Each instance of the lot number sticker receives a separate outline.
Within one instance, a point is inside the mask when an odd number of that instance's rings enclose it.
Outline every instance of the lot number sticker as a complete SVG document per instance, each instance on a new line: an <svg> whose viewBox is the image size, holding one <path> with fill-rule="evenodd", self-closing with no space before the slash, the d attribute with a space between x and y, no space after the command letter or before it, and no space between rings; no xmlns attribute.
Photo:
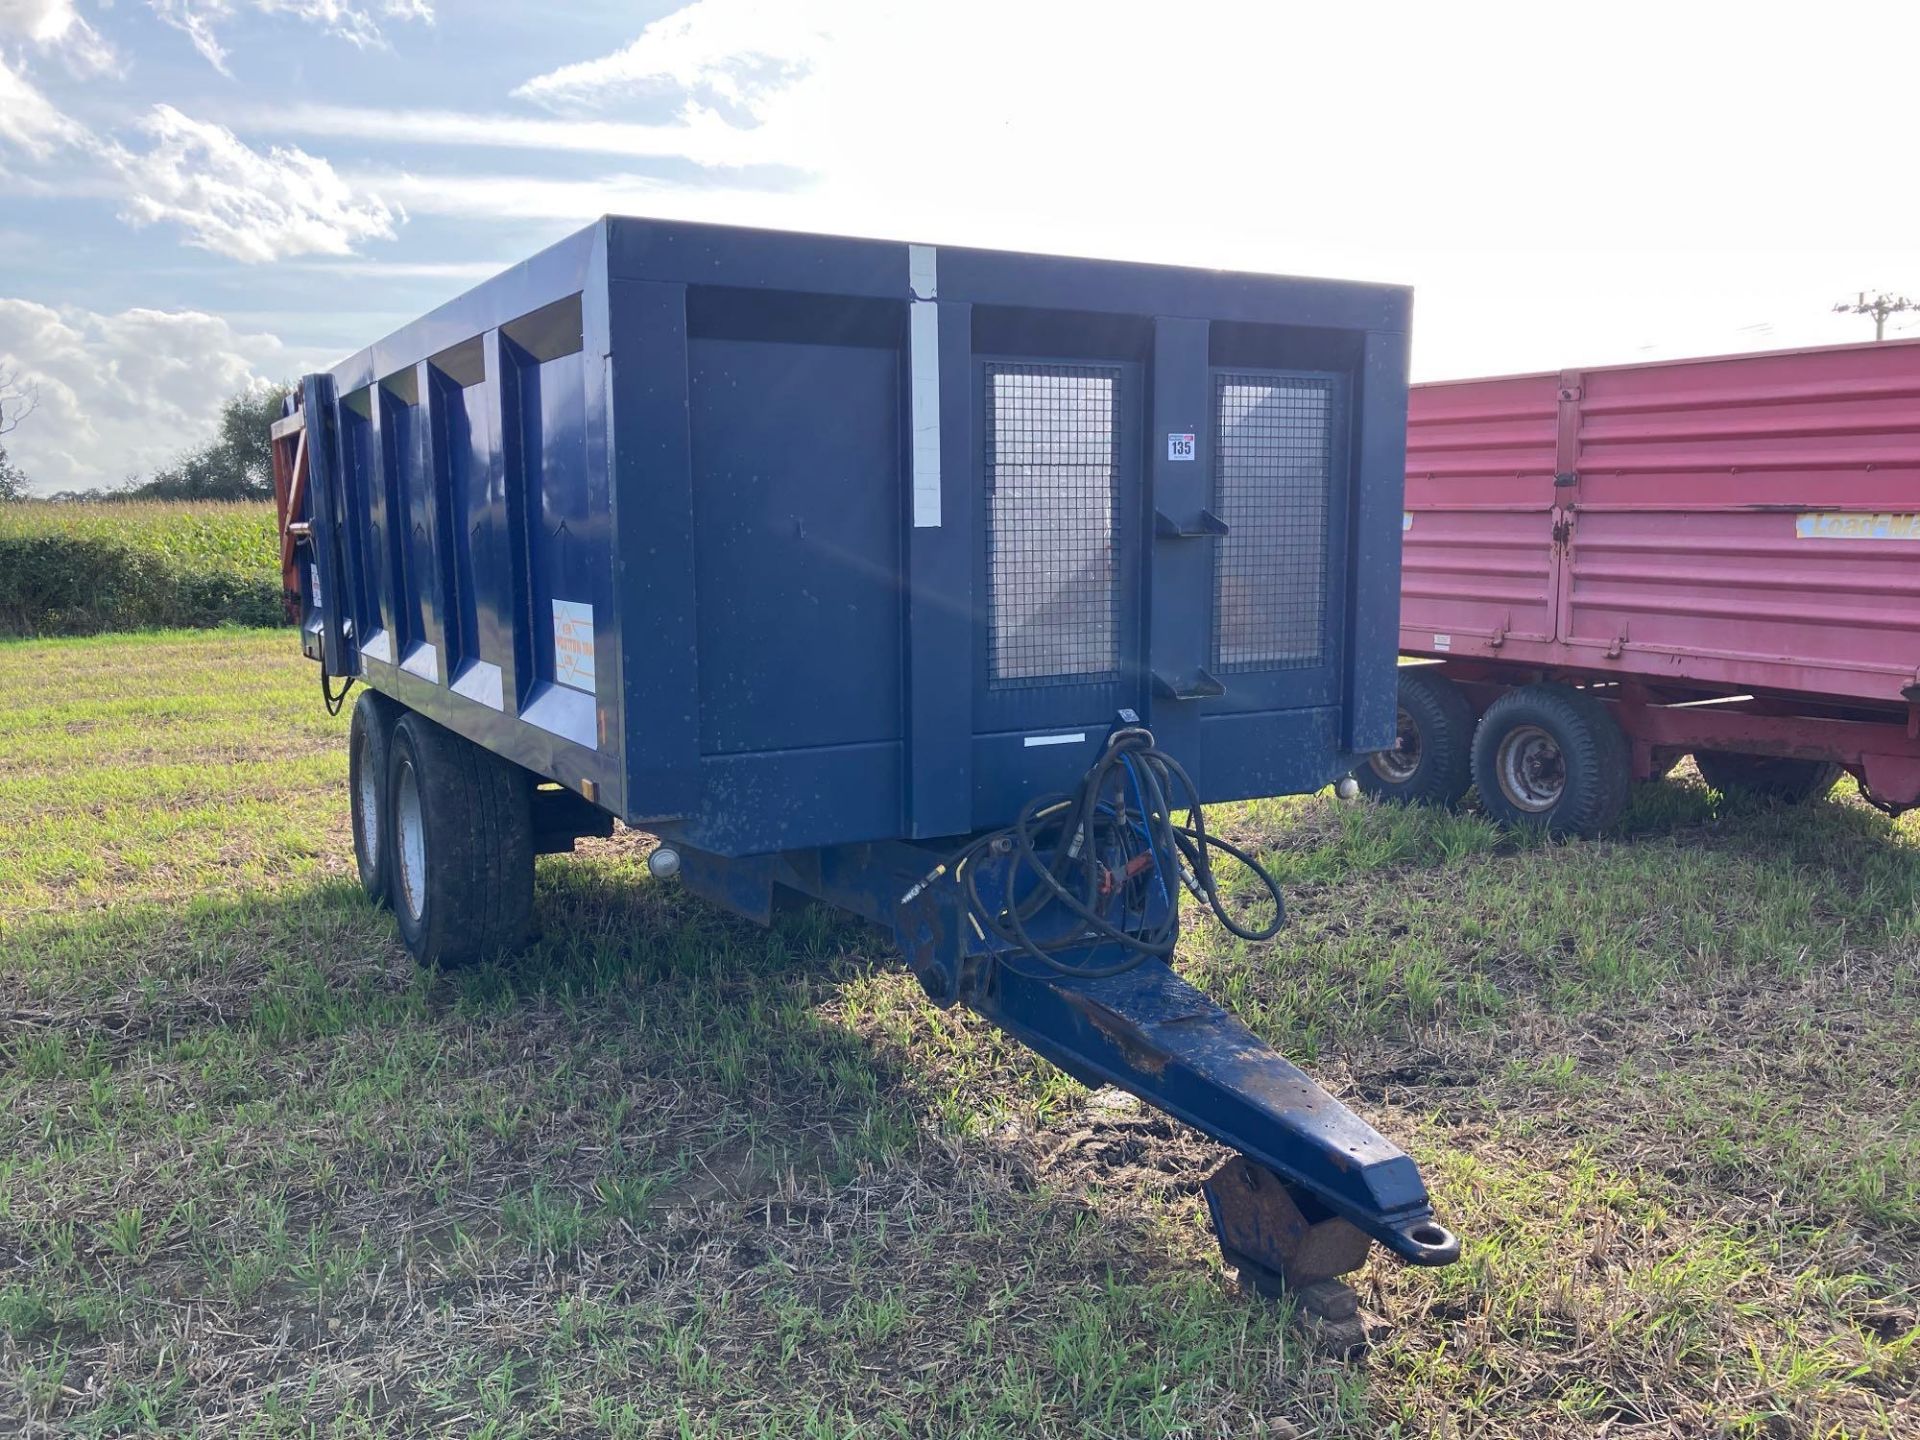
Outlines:
<svg viewBox="0 0 1920 1440"><path fill-rule="evenodd" d="M1167 457L1169 461L1192 461L1195 457L1195 435L1191 433L1174 433L1170 432L1167 437Z"/></svg>
<svg viewBox="0 0 1920 1440"><path fill-rule="evenodd" d="M596 689L594 618L591 603L556 600L552 602L553 612L555 679L560 683L590 693Z"/></svg>

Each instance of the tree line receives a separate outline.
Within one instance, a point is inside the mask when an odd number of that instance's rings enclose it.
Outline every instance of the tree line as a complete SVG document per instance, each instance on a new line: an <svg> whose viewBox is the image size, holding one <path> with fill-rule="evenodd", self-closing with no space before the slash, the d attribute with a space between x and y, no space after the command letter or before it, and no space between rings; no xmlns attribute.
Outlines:
<svg viewBox="0 0 1920 1440"><path fill-rule="evenodd" d="M255 500L273 497L270 425L281 416L290 387L283 384L260 390L243 390L225 401L212 439L187 451L146 479L131 475L119 488L58 493L49 499L79 501L152 500ZM29 499L28 477L8 455L4 439L34 412L34 391L11 372L0 370L0 502Z"/></svg>

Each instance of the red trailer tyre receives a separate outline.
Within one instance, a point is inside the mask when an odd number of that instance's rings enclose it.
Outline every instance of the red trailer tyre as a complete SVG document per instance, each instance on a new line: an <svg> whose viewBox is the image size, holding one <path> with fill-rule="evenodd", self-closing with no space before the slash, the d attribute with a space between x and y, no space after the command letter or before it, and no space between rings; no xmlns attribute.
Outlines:
<svg viewBox="0 0 1920 1440"><path fill-rule="evenodd" d="M1393 749L1373 754L1354 774L1361 790L1374 798L1398 803L1450 807L1458 804L1472 784L1471 753L1475 719L1473 708L1460 688L1447 678L1420 666L1401 669L1398 681L1397 741Z"/></svg>
<svg viewBox="0 0 1920 1440"><path fill-rule="evenodd" d="M396 724L390 748L388 793L393 906L403 940L420 963L450 967L467 964L522 942L531 920L533 860L530 774L410 711Z"/></svg>
<svg viewBox="0 0 1920 1440"><path fill-rule="evenodd" d="M1487 709L1476 730L1471 769L1483 806L1493 818L1509 826L1544 830L1557 835L1591 835L1604 829L1618 817L1629 795L1630 749L1615 719L1602 704L1585 693L1557 684L1539 684L1508 692Z"/></svg>
<svg viewBox="0 0 1920 1440"><path fill-rule="evenodd" d="M1711 750L1697 752L1693 758L1704 780L1712 788L1723 793L1740 792L1789 804L1803 803L1824 796L1843 773L1841 765L1821 760L1766 756Z"/></svg>
<svg viewBox="0 0 1920 1440"><path fill-rule="evenodd" d="M349 787L351 820L356 865L362 890L375 905L389 904L389 874L388 813L386 799L389 742L400 707L387 697L369 689L362 689L351 715L349 742Z"/></svg>

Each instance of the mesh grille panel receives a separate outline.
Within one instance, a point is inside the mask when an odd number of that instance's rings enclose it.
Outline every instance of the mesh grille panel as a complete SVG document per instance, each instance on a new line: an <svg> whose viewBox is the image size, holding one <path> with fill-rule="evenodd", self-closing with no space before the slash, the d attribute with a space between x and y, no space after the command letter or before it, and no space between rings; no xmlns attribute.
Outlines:
<svg viewBox="0 0 1920 1440"><path fill-rule="evenodd" d="M1117 671L1116 622L1115 493L1118 467L1116 424L1118 371L1097 368L1048 365L996 365L987 367L985 462L988 486L989 676L995 686L1029 685L1060 679L1109 677Z"/></svg>
<svg viewBox="0 0 1920 1440"><path fill-rule="evenodd" d="M1323 661L1329 494L1331 487L1334 392L1332 380L1222 374L1216 384L1215 507L1230 529L1219 545L1216 567L1214 660L1222 671L1314 668Z"/></svg>

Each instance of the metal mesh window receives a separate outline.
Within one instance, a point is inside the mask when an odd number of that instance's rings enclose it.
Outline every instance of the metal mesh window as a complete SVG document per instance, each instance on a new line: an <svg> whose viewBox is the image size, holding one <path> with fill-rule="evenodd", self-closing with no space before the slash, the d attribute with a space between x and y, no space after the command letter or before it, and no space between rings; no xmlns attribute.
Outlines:
<svg viewBox="0 0 1920 1440"><path fill-rule="evenodd" d="M995 686L1031 684L1063 678L1098 678L1117 672L1116 588L1117 370L1051 365L993 365L986 372L985 466L988 488L989 676Z"/></svg>
<svg viewBox="0 0 1920 1440"><path fill-rule="evenodd" d="M1216 383L1215 504L1230 531L1220 542L1216 566L1214 659L1222 671L1271 670L1314 667L1324 659L1324 623L1335 394L1331 379L1228 374L1219 376Z"/></svg>

